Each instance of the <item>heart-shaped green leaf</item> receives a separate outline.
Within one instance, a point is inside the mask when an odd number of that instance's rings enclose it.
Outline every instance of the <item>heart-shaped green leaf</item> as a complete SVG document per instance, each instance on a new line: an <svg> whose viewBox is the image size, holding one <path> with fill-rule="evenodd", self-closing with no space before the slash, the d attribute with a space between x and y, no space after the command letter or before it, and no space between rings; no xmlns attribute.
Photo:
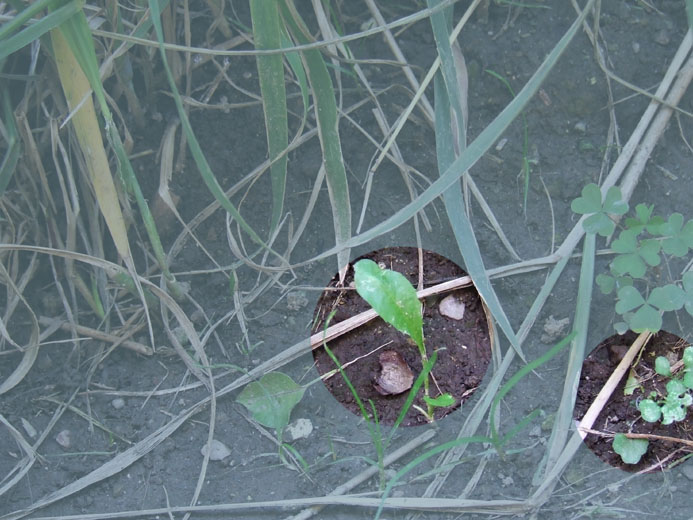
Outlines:
<svg viewBox="0 0 693 520"><path fill-rule="evenodd" d="M610 294L615 289L616 285L616 278L612 276L603 274L596 275L595 281L598 286L603 294Z"/></svg>
<svg viewBox="0 0 693 520"><path fill-rule="evenodd" d="M611 264L612 270L619 275L629 274L635 278L641 278L646 273L646 264L638 253L631 253L629 254L622 254L615 257Z"/></svg>
<svg viewBox="0 0 693 520"><path fill-rule="evenodd" d="M627 202L623 201L621 191L617 186L611 186L608 190L603 203L602 210L603 211L610 214L621 215L625 214L628 210L628 206Z"/></svg>
<svg viewBox="0 0 693 520"><path fill-rule="evenodd" d="M305 389L297 384L287 375L280 372L272 372L264 375L259 381L248 383L236 400L246 407L256 421L265 426L280 431L288 424L292 409L302 399Z"/></svg>
<svg viewBox="0 0 693 520"><path fill-rule="evenodd" d="M693 346L688 345L684 351L683 357L682 357L684 365L687 370L689 370L693 371Z"/></svg>
<svg viewBox="0 0 693 520"><path fill-rule="evenodd" d="M683 276L682 280L683 288L686 294L685 308L688 313L693 316L693 271L687 271Z"/></svg>
<svg viewBox="0 0 693 520"><path fill-rule="evenodd" d="M623 314L645 304L645 300L637 289L631 285L620 289L617 294L618 296L618 300L615 307L616 313Z"/></svg>
<svg viewBox="0 0 693 520"><path fill-rule="evenodd" d="M382 269L374 262L366 258L357 262L354 266L356 290L371 306L381 318L401 332L409 335L419 347L420 351L424 353L422 309L414 288L410 282L400 273L386 269Z"/></svg>
<svg viewBox="0 0 693 520"><path fill-rule="evenodd" d="M652 306L645 304L636 311L630 318L628 322L630 329L637 333L640 333L646 331L657 332L661 329L662 323L662 318L660 312Z"/></svg>
<svg viewBox="0 0 693 520"><path fill-rule="evenodd" d="M638 250L638 254L651 266L656 266L660 264L661 259L659 255L660 248L661 246L659 241L654 239L646 239L641 241Z"/></svg>
<svg viewBox="0 0 693 520"><path fill-rule="evenodd" d="M598 186L593 183L591 183L583 187L581 194L583 196L577 198L572 201L571 206L572 211L579 214L588 214L600 212L602 208L602 201L601 192Z"/></svg>
<svg viewBox="0 0 693 520"><path fill-rule="evenodd" d="M648 297L647 302L662 311L669 311L681 309L686 301L686 296L683 290L679 286L672 284L668 284L664 286L654 288Z"/></svg>
<svg viewBox="0 0 693 520"><path fill-rule="evenodd" d="M655 372L660 375L665 377L669 377L671 375L670 364L669 360L664 356L658 356L655 360Z"/></svg>
<svg viewBox="0 0 693 520"><path fill-rule="evenodd" d="M596 213L588 217L583 223L583 228L586 233L595 233L605 237L610 235L615 230L615 224L606 214L599 212L601 213Z"/></svg>
<svg viewBox="0 0 693 520"><path fill-rule="evenodd" d="M634 253L637 248L637 238L638 234L635 230L627 229L620 232L619 236L612 244L612 249L618 253L623 254Z"/></svg>

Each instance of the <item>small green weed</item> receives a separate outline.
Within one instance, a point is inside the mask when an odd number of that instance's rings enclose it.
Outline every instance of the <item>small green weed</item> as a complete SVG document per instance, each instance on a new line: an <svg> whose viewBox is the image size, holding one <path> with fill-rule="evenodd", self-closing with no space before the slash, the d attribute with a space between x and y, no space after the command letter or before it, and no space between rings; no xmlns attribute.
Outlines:
<svg viewBox="0 0 693 520"><path fill-rule="evenodd" d="M657 286L657 272L653 269L661 264L663 255L670 257L684 257L693 246L693 219L686 222L681 214L675 212L667 219L653 214L653 206L639 203L635 209L635 217L626 218L618 237L611 245L616 255L609 265L609 273L596 276L596 283L604 294L616 293L617 299L614 310L624 319L614 325L620 335L630 329L638 333L645 331L657 332L661 329L663 312L684 308L693 316L693 272L686 272L680 281ZM615 225L609 215L624 215L628 209L628 204L621 200L620 188L610 187L603 201L597 184L589 184L583 188L581 197L573 200L571 207L574 212L589 215L582 224L586 233L594 233L607 237L615 231Z"/></svg>
<svg viewBox="0 0 693 520"><path fill-rule="evenodd" d="M684 350L683 359L683 375L675 377L672 371L669 360L663 356L657 357L655 361L655 370L658 375L670 379L666 385L666 396L661 396L653 391L649 397L640 401L638 407L643 420L652 423L661 421L662 425L668 425L685 419L688 407L693 403L693 397L690 392L693 388L693 346L689 346ZM648 439L632 439L623 434L617 434L612 444L614 451L620 455L624 463L631 464L637 464L646 452L649 445Z"/></svg>
<svg viewBox="0 0 693 520"><path fill-rule="evenodd" d="M667 394L662 400L656 392L652 392L648 398L640 401L638 407L644 420L648 422L657 422L661 420L662 424L667 425L683 420L686 415L686 410L693 402L693 397L689 392L693 387L693 346L689 346L684 350L683 361L684 366L683 377L673 377L669 361L665 356L658 356L655 362L655 371L662 377L670 378L666 385Z"/></svg>
<svg viewBox="0 0 693 520"><path fill-rule="evenodd" d="M693 316L693 271L685 272L680 281L655 286L658 278L655 268L661 264L663 256L683 258L693 246L693 220L685 221L683 215L675 213L667 218L653 214L653 205L639 204L635 207L635 216L626 219L617 239L613 241L612 248L616 255L610 263L608 274L599 274L595 280L603 294L616 293L615 310L624 320L613 325L620 335L629 330L639 333L646 331L657 332L661 329L663 312L684 309ZM693 347L689 346L684 351L683 361L684 369L682 376L674 378L668 358L661 356L655 360L655 370L660 376L668 378L665 397L653 392L649 397L639 402L638 407L643 420L667 425L685 419L688 407L693 403L693 397L689 392L693 387ZM628 204L623 201L619 187L610 187L602 201L602 192L596 184L589 184L583 188L581 196L572 201L571 208L574 212L588 216L582 224L585 232L607 237L613 234L616 226L610 215L624 215L628 210ZM636 465L647 450L649 442L645 439L632 439L623 434L616 434L612 444L614 451L620 455L624 463Z"/></svg>
<svg viewBox="0 0 693 520"><path fill-rule="evenodd" d="M279 455L283 461L283 450L291 452L294 456L298 455L297 451L292 447L284 443L282 439L284 428L288 425L292 409L299 403L306 389L294 382L289 375L279 372L270 372L258 380L248 383L238 397L236 401L245 406L255 420L264 426L275 429L280 448ZM302 461L300 454L297 458Z"/></svg>
<svg viewBox="0 0 693 520"><path fill-rule="evenodd" d="M372 260L364 259L357 262L354 266L356 289L360 296L366 300L382 319L400 331L410 336L417 346L424 366L429 362L424 342L422 307L417 297L416 291L410 282L400 273L386 269L382 269ZM427 409L423 410L417 407L426 417L429 422L433 421L434 408L451 406L455 401L452 395L446 393L434 398L430 398L429 387L429 379L427 376L424 380L424 399L427 405Z"/></svg>

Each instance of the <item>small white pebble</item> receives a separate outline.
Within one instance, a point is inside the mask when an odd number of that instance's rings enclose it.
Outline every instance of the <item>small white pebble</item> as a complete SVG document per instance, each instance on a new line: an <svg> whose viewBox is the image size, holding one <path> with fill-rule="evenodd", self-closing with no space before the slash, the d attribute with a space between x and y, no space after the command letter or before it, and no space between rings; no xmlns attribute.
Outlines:
<svg viewBox="0 0 693 520"><path fill-rule="evenodd" d="M300 418L295 421L287 426L285 431L286 431L287 440L290 442L309 437L313 430L313 424L309 419L305 418Z"/></svg>
<svg viewBox="0 0 693 520"><path fill-rule="evenodd" d="M55 436L55 441L64 449L70 448L71 444L71 434L70 430L65 429L58 433L56 437Z"/></svg>
<svg viewBox="0 0 693 520"><path fill-rule="evenodd" d="M229 456L231 452L228 447L221 442L215 439L211 443L211 448L206 444L201 447L201 453L204 457L209 449L209 459L213 461L219 461L224 459Z"/></svg>
<svg viewBox="0 0 693 520"><path fill-rule="evenodd" d="M463 318L465 310L465 304L461 301L454 295L448 295L440 302L439 306L439 310L442 315L450 318L456 320L460 320Z"/></svg>
<svg viewBox="0 0 693 520"><path fill-rule="evenodd" d="M124 399L120 398L116 398L111 401L112 406L116 409L120 409L124 407L125 403Z"/></svg>

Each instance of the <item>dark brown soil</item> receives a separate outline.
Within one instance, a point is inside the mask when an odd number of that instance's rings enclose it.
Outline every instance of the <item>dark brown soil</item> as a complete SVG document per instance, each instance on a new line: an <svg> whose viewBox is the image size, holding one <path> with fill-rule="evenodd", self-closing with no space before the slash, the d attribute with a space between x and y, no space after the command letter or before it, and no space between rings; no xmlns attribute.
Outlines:
<svg viewBox="0 0 693 520"><path fill-rule="evenodd" d="M595 422L593 429L608 433L634 433L665 436L693 440L693 414L689 412L684 420L665 426L661 422L649 423L641 419L637 403L654 391L665 397L667 379L656 374L654 368L655 357L674 355L677 360L682 358L683 349L689 344L677 336L666 332L660 332L651 338L639 357L634 362L633 368L641 384L631 395L624 395L624 389L628 375L625 375ZM602 387L622 358L625 345L630 346L637 336L633 331L622 336L614 335L600 343L584 362L575 410L575 419L581 419ZM635 472L655 467L652 471L660 470L655 465L662 460L665 468L692 451L681 444L658 440L649 440L648 450L638 464L624 464L618 454L612 450L612 437L589 434L585 441L591 450L605 462L629 472Z"/></svg>
<svg viewBox="0 0 693 520"><path fill-rule="evenodd" d="M487 320L478 293L473 287L452 292L465 304L464 316L460 322L444 316L438 311L438 302L448 294L437 295L424 301L424 335L429 358L436 349L439 357L432 371L436 384L431 383L431 398L447 391L455 397L456 405L446 408L438 408L435 413L435 419L443 418L470 397L482 381L491 356ZM402 356L416 377L423 367L417 347L410 339L382 320L378 318L332 341L328 345L342 365L359 360L345 368L345 372L368 410L368 400L372 400L380 422L391 425L395 422L408 396L408 392L392 395L380 395L375 386L381 370L379 355L385 351L396 351ZM371 308L353 288L353 268L351 263L345 281L346 290L326 290L317 303L314 333L323 330L325 320L332 310L337 310L330 326ZM384 263L387 268L400 272L416 287L419 269L417 248L399 247L382 249L362 256L355 261L365 258ZM424 288L466 275L461 268L449 260L435 253L423 251L423 274ZM337 374L324 383L337 400L354 413L360 415L358 404L341 375ZM313 351L319 372L323 374L337 368L323 348ZM402 424L409 426L427 423L422 413L411 407ZM422 387L414 403L425 409ZM336 274L327 287L338 288L338 278Z"/></svg>

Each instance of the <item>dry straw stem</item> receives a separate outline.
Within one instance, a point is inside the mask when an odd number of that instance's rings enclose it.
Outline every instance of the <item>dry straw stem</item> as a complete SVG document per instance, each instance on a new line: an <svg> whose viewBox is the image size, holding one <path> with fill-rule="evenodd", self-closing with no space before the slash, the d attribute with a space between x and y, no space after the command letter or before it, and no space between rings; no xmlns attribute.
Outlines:
<svg viewBox="0 0 693 520"><path fill-rule="evenodd" d="M55 323L59 323L59 327L65 331L71 332L90 337L97 340L110 343L115 346L120 345L142 355L150 356L154 353L150 347L141 343L111 334L106 333L92 328L67 322L60 323L56 320L42 316L38 319L40 325L49 326ZM133 334L130 331L129 335Z"/></svg>
<svg viewBox="0 0 693 520"><path fill-rule="evenodd" d="M624 433L625 437L632 439L659 440L677 444L681 444L693 448L693 440L679 438L677 437L665 436L650 434L631 433ZM593 434L609 438L613 437L617 434L586 428L580 427L581 431L589 434Z"/></svg>
<svg viewBox="0 0 693 520"><path fill-rule="evenodd" d="M593 402L578 426L578 430L583 441L589 432L600 413L635 358L643 347L645 346L652 336L652 332L642 332L630 347Z"/></svg>

